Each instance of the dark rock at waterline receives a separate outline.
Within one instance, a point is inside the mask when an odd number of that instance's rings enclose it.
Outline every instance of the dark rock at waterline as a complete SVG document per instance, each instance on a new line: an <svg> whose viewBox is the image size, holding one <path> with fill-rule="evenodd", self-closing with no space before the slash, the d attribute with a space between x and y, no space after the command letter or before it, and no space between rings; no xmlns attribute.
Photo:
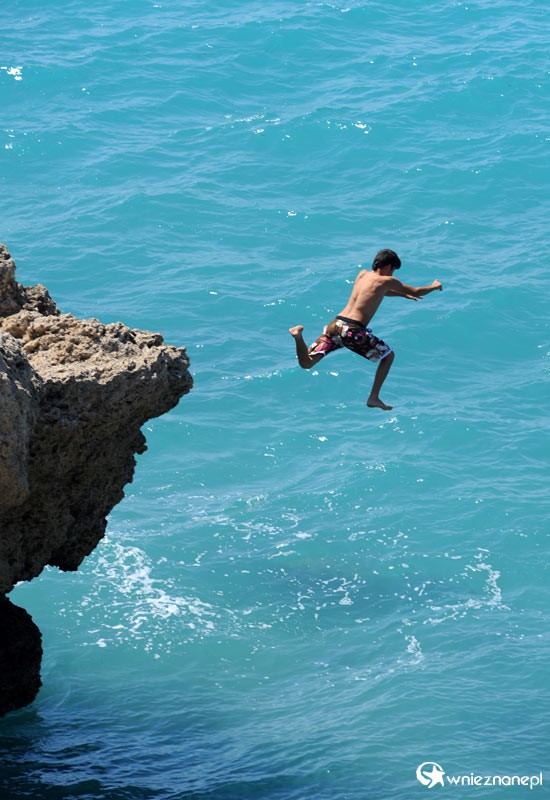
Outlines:
<svg viewBox="0 0 550 800"><path fill-rule="evenodd" d="M3 596L0 599L0 716L27 705L33 701L41 685L40 672L42 653L41 634L28 612L12 603L7 597Z"/></svg>

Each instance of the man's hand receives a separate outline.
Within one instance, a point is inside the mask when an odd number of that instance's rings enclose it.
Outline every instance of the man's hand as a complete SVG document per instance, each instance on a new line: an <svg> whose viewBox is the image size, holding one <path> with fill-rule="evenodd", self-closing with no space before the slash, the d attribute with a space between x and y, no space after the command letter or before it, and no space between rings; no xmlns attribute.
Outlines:
<svg viewBox="0 0 550 800"><path fill-rule="evenodd" d="M442 291L443 288L441 282L437 279L432 282L432 287L436 290Z"/></svg>

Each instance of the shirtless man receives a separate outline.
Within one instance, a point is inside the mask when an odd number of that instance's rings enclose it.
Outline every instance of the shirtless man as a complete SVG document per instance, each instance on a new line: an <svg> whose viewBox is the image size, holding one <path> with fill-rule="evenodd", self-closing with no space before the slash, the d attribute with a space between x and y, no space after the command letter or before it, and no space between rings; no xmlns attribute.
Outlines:
<svg viewBox="0 0 550 800"><path fill-rule="evenodd" d="M308 348L302 336L303 326L299 325L288 329L295 340L297 358L301 367L309 370L330 352L345 347L375 363L379 362L370 395L367 400L367 406L391 411L392 406L386 405L380 398L379 393L394 360L394 352L387 344L373 334L368 325L385 296L401 296L415 301L436 290L442 291L442 285L437 279L428 287L414 287L404 284L393 276L393 272L401 267L401 261L393 250L385 249L378 252L372 264L372 271L362 270L357 276L347 305L325 329L319 338Z"/></svg>

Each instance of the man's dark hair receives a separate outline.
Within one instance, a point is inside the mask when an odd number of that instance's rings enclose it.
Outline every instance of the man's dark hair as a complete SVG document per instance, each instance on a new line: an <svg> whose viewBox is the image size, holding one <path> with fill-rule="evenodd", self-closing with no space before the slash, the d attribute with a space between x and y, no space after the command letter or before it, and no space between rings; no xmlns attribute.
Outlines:
<svg viewBox="0 0 550 800"><path fill-rule="evenodd" d="M383 249L378 252L373 260L372 269L375 271L386 266L391 266L395 269L399 269L401 265L401 261L397 254L392 249Z"/></svg>

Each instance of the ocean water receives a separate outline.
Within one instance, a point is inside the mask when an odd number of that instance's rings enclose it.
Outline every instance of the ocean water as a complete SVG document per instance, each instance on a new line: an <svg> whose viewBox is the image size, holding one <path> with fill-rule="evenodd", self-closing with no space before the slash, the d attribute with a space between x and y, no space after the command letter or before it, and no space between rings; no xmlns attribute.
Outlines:
<svg viewBox="0 0 550 800"><path fill-rule="evenodd" d="M550 797L548 662L548 218L548 17L541 0L260 2L14 0L2 9L0 164L2 234L24 284L45 283L63 311L163 332L168 342L188 347L196 387L175 410L145 426L149 446L123 501L111 514L106 538L75 574L50 569L12 592L12 600L28 609L44 634L43 687L34 705L0 720L0 797L51 800L404 800L430 795L507 800ZM397 353L383 395L392 412L365 409L373 366L349 352L334 353L310 373L298 369L288 326L302 323L309 343L344 305L354 276L383 247L393 247L404 261L398 277L415 286L441 279L445 289L416 303L388 297L373 322L374 329ZM543 774L543 786L425 786L415 776L424 762L438 763L448 776L529 776Z"/></svg>

